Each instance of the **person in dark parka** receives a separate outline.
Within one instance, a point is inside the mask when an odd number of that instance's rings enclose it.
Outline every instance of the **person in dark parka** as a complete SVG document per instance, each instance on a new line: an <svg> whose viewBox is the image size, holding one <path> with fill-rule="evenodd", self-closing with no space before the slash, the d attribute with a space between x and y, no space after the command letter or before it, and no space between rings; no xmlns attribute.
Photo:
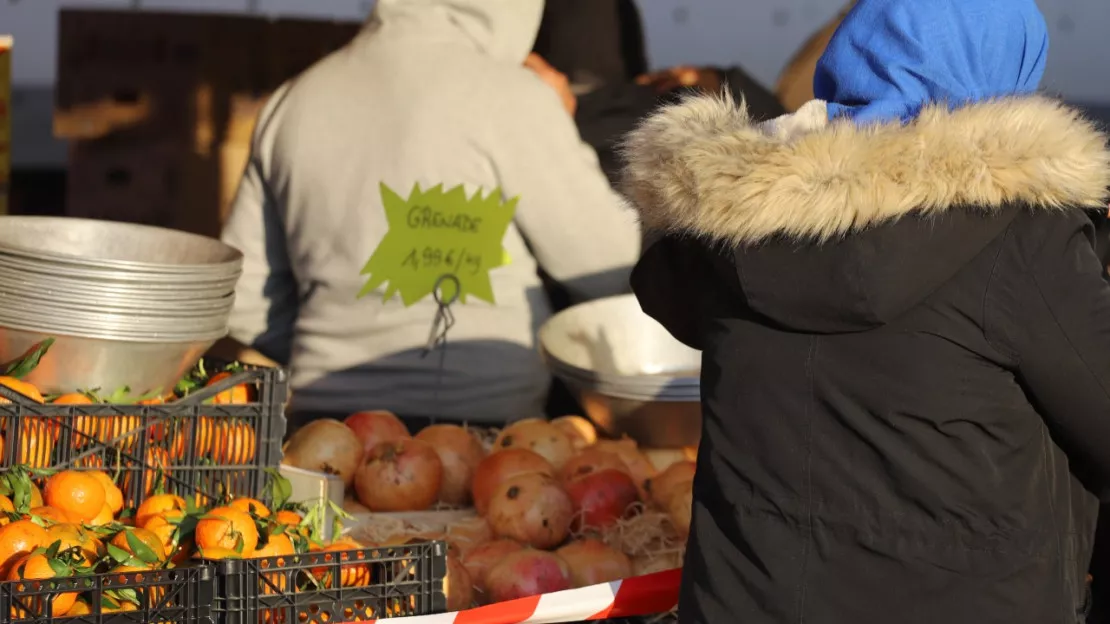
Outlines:
<svg viewBox="0 0 1110 624"><path fill-rule="evenodd" d="M702 350L703 427L679 617L683 623L928 624L1072 624L1082 622L1098 499L1110 493L1110 291L1092 246L1093 226L1085 211L1105 209L1110 163L1106 139L1076 111L1034 93L1044 70L1048 30L1033 0L860 0L832 41L818 68L816 100L792 116L757 125L727 97L701 97L661 110L626 142L625 191L657 238L634 272L632 284L644 310L685 343Z"/></svg>

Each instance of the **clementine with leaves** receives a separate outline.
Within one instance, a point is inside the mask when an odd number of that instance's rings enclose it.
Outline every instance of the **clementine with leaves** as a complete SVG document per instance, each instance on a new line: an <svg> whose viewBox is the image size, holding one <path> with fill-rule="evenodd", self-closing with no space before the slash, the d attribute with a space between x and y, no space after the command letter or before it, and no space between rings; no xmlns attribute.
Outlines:
<svg viewBox="0 0 1110 624"><path fill-rule="evenodd" d="M177 510L171 510L162 515L155 516L147 520L141 527L159 537L167 554L176 553L183 536L182 525L186 518L185 512Z"/></svg>
<svg viewBox="0 0 1110 624"><path fill-rule="evenodd" d="M88 565L92 565L96 561L104 554L104 544L91 532L76 524L57 524L47 529L46 542L52 544L58 541L61 550L79 549L84 556Z"/></svg>
<svg viewBox="0 0 1110 624"><path fill-rule="evenodd" d="M48 479L43 493L46 504L63 512L75 521L88 521L97 517L105 505L107 495L99 479L86 472L68 470L53 475Z"/></svg>
<svg viewBox="0 0 1110 624"><path fill-rule="evenodd" d="M0 376L0 384L12 390L21 394L35 402L40 403L44 403L44 398L39 389L32 384L12 376ZM9 404L12 402L5 397L0 396L0 404Z"/></svg>
<svg viewBox="0 0 1110 624"><path fill-rule="evenodd" d="M73 572L55 553L48 552L41 548L37 548L31 553L21 556L11 564L5 577L7 581L40 580L71 576ZM52 599L50 613L54 616L65 616L76 602L78 594L73 592L60 594ZM30 614L23 613L23 609L13 609L16 616L21 618L32 617L37 619L46 617L45 601L41 598L32 599L31 607L36 613Z"/></svg>
<svg viewBox="0 0 1110 624"><path fill-rule="evenodd" d="M48 525L55 524L64 524L72 522L80 519L71 518L68 514L57 508L45 506L32 508L27 516L30 519L39 519Z"/></svg>
<svg viewBox="0 0 1110 624"><path fill-rule="evenodd" d="M136 526L142 526L149 522L151 518L172 511L186 511L186 501L180 496L169 494L156 494L145 499L138 508L135 515Z"/></svg>
<svg viewBox="0 0 1110 624"><path fill-rule="evenodd" d="M285 533L273 533L268 536L266 544L258 548L251 557L256 559L263 558L282 557L294 555L296 551L292 541ZM288 572L275 572L273 573L263 573L263 592L267 594L285 593L288 586ZM275 567L280 567L286 564L283 559L278 559ZM271 566L268 562L263 564L263 568Z"/></svg>
<svg viewBox="0 0 1110 624"><path fill-rule="evenodd" d="M166 559L167 553L160 537L150 530L139 528L128 528L119 532L110 540L109 545L137 559L147 566L155 566ZM125 559L120 563L127 562L126 558L112 556L118 561ZM108 554L112 555L114 551L110 549ZM116 556L122 554L117 552Z"/></svg>
<svg viewBox="0 0 1110 624"><path fill-rule="evenodd" d="M100 482L105 491L105 505L110 509L113 514L119 513L123 507L123 494L121 490L107 473L101 472L91 472L90 474Z"/></svg>
<svg viewBox="0 0 1110 624"><path fill-rule="evenodd" d="M211 510L198 521L195 533L196 544L199 549L206 550L220 548L229 549L249 558L259 542L259 533L254 520L249 514L231 507L219 507Z"/></svg>
<svg viewBox="0 0 1110 624"><path fill-rule="evenodd" d="M251 392L249 387L245 384L240 384L217 394L212 400L212 404L245 404L250 402L251 398ZM230 377L234 374L232 371L224 371L212 376L205 385L211 386Z"/></svg>
<svg viewBox="0 0 1110 624"><path fill-rule="evenodd" d="M262 502L252 498L237 498L229 503L229 506L244 512L250 513L260 518L268 518L271 514L270 510Z"/></svg>
<svg viewBox="0 0 1110 624"><path fill-rule="evenodd" d="M0 571L6 572L10 564L14 559L31 553L34 549L44 545L49 537L46 529L27 519L13 522L0 528Z"/></svg>

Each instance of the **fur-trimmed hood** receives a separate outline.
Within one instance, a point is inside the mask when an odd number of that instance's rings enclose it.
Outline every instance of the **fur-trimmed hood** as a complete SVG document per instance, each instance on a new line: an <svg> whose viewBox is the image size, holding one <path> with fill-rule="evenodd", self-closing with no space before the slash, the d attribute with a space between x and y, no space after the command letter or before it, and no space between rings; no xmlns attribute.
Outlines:
<svg viewBox="0 0 1110 624"><path fill-rule="evenodd" d="M648 229L679 231L734 244L754 243L778 234L806 240L825 240L915 212L933 214L961 206L990 211L1011 203L1050 209L1104 207L1110 180L1110 156L1105 137L1075 111L1043 97L1014 98L976 104L952 111L942 106L927 108L913 123L860 127L846 121L829 122L824 103L814 100L793 115L759 125L752 124L744 107L726 97L700 96L660 110L626 138L624 187Z"/></svg>
<svg viewBox="0 0 1110 624"><path fill-rule="evenodd" d="M838 333L870 329L895 319L954 277L997 239L1023 210L1106 209L1105 199L1110 182L1110 157L1104 137L1076 113L1046 98L1025 98L973 105L962 109L930 108L913 123L862 128L847 122L829 122L823 102L811 102L795 114L760 125L751 124L745 111L724 98L700 97L662 110L627 138L625 188L648 230L664 242L648 250L633 280L639 294L665 287L648 285L665 273L688 275L674 280L673 289L689 288L697 273L713 272L721 277L713 296L727 298L738 279L743 305L778 326L805 332ZM695 301L705 293L669 293L666 298ZM929 218L900 218L915 213ZM683 324L672 319L671 330Z"/></svg>

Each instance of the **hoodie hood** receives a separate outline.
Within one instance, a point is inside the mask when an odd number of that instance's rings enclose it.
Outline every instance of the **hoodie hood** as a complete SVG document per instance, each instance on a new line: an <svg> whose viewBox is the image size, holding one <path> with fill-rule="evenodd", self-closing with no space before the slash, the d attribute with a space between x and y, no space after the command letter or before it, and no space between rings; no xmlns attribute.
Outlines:
<svg viewBox="0 0 1110 624"><path fill-rule="evenodd" d="M908 122L926 103L943 102L955 107L999 97L1033 93L1038 89L1047 61L1048 28L1035 0L860 0L845 17L817 64L814 85L816 97L829 102L829 117L848 117L861 124L899 119Z"/></svg>
<svg viewBox="0 0 1110 624"><path fill-rule="evenodd" d="M1076 112L1044 97L1000 99L951 110L946 105L925 107L911 122L861 126L849 120L829 121L825 102L813 101L795 114L763 124L753 124L745 108L726 98L702 96L661 110L626 139L624 188L648 229L704 240L733 255L748 306L778 324L803 331L834 332L866 329L896 318L946 282L1000 234L1017 210L1106 209L1105 199L1110 182L1110 158L1104 136Z"/></svg>
<svg viewBox="0 0 1110 624"><path fill-rule="evenodd" d="M463 38L487 55L514 64L523 63L533 46L538 32L545 0L378 0L368 25L383 34L440 39Z"/></svg>

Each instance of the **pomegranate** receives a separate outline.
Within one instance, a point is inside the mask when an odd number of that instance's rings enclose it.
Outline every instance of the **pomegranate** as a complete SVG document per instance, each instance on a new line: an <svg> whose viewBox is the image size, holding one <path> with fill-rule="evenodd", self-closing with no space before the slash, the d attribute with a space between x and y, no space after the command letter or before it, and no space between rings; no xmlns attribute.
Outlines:
<svg viewBox="0 0 1110 624"><path fill-rule="evenodd" d="M693 490L693 480L680 483L674 490L665 510L673 523L678 534L683 540L688 538L691 525Z"/></svg>
<svg viewBox="0 0 1110 624"><path fill-rule="evenodd" d="M439 493L439 502L455 506L467 506L471 499L471 482L475 471L485 455L480 441L466 428L455 425L440 424L429 426L418 433L414 438L431 444L439 456L443 467L443 478Z"/></svg>
<svg viewBox="0 0 1110 624"><path fill-rule="evenodd" d="M611 452L618 455L624 462L637 487L640 491L641 500L649 500L646 489L646 481L655 476L657 471L652 463L639 449L635 441L627 438L623 438L619 440L600 440L592 447L601 450Z"/></svg>
<svg viewBox="0 0 1110 624"><path fill-rule="evenodd" d="M696 469L696 463L688 461L681 461L670 465L666 470L651 479L647 483L647 489L653 504L660 509L666 509L671 496L676 492L676 488L688 481L693 481Z"/></svg>
<svg viewBox="0 0 1110 624"><path fill-rule="evenodd" d="M632 507L638 500L638 491L632 479L625 473L618 470L610 469L588 474L568 483L566 487L574 509L574 526L576 531L587 529L603 529L613 526L632 511Z"/></svg>
<svg viewBox="0 0 1110 624"><path fill-rule="evenodd" d="M299 468L339 476L346 486L350 486L364 457L364 449L349 427L334 419L323 419L310 422L294 433L284 446L282 463Z"/></svg>
<svg viewBox="0 0 1110 624"><path fill-rule="evenodd" d="M683 559L681 553L677 552L669 552L657 555L644 555L636 557L632 560L632 572L634 576L641 576L666 571L683 567Z"/></svg>
<svg viewBox="0 0 1110 624"><path fill-rule="evenodd" d="M567 564L555 554L526 548L510 554L488 571L485 582L488 603L497 603L531 596L571 589L570 573Z"/></svg>
<svg viewBox="0 0 1110 624"><path fill-rule="evenodd" d="M498 486L507 479L521 474L536 473L554 475L554 469L548 461L534 452L524 449L509 449L487 456L477 467L472 483L472 492L475 508L481 516L486 514L489 500Z"/></svg>
<svg viewBox="0 0 1110 624"><path fill-rule="evenodd" d="M487 518L494 535L513 539L535 548L545 549L556 546L567 537L574 512L571 500L553 477L538 473L514 476L501 484L490 501Z"/></svg>
<svg viewBox="0 0 1110 624"><path fill-rule="evenodd" d="M443 467L435 450L425 442L413 439L406 439L393 442L384 442L374 448L358 471L355 481L355 487L359 501L373 512L417 511L427 509L435 503L442 480Z"/></svg>
<svg viewBox="0 0 1110 624"><path fill-rule="evenodd" d="M528 419L512 423L500 433L493 445L494 453L504 449L521 448L530 450L545 458L555 469L559 469L574 455L574 449L570 439L560 428L546 421L538 419Z"/></svg>
<svg viewBox="0 0 1110 624"><path fill-rule="evenodd" d="M575 587L584 587L628 578L632 576L632 562L625 554L596 539L588 539L570 543L557 550L556 554L566 562L569 568L572 582Z"/></svg>
<svg viewBox="0 0 1110 624"><path fill-rule="evenodd" d="M478 592L485 592L484 580L489 570L509 554L523 549L522 545L514 540L504 539L497 539L475 547L462 555L461 561L468 572L473 585Z"/></svg>
<svg viewBox="0 0 1110 624"><path fill-rule="evenodd" d="M575 456L564 465L559 475L564 484L591 473L609 469L613 469L628 473L628 468L622 459L614 453L596 448L589 448Z"/></svg>
<svg viewBox="0 0 1110 624"><path fill-rule="evenodd" d="M593 424L588 420L581 416L565 416L554 419L550 422L565 433L571 441L573 447L576 451L580 451L588 447L597 441L597 431Z"/></svg>
<svg viewBox="0 0 1110 624"><path fill-rule="evenodd" d="M447 572L443 587L447 598L447 612L461 611L471 607L474 599L474 588L469 574L466 568L456 556L451 555L447 556Z"/></svg>
<svg viewBox="0 0 1110 624"><path fill-rule="evenodd" d="M365 454L369 454L372 449L381 443L411 438L411 434L397 416L388 411L365 411L352 414L343 421L354 433L363 446Z"/></svg>
<svg viewBox="0 0 1110 624"><path fill-rule="evenodd" d="M446 539L460 551L464 553L489 541L492 537L492 531L484 518L476 517L456 522L447 527Z"/></svg>

